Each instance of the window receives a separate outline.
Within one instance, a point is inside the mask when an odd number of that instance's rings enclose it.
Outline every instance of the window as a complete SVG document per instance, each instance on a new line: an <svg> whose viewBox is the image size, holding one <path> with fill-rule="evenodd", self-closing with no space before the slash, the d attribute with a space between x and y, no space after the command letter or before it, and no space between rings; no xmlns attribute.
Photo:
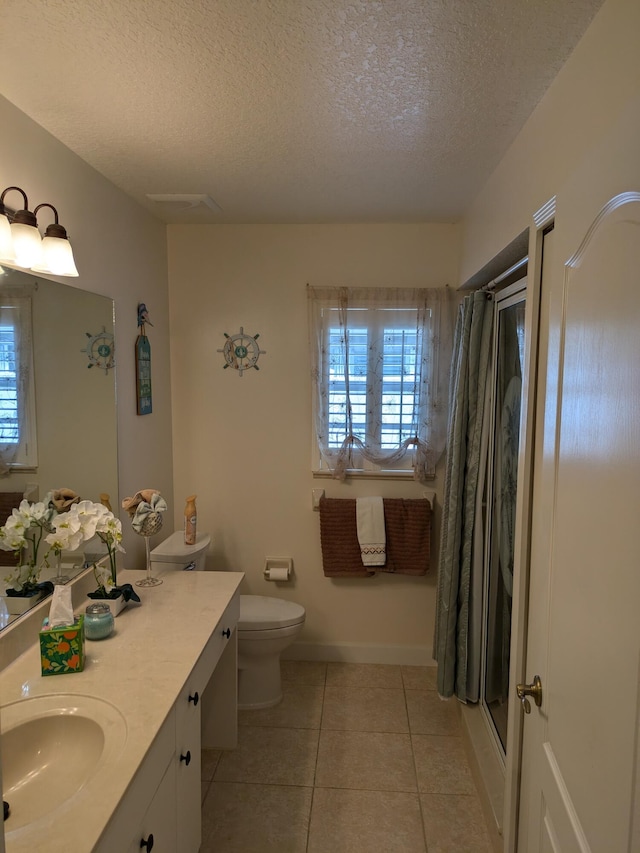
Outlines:
<svg viewBox="0 0 640 853"><path fill-rule="evenodd" d="M0 302L0 469L5 471L9 468L31 468L37 465L35 431L35 405L32 374L31 317L31 301L29 297L7 297L3 296Z"/></svg>
<svg viewBox="0 0 640 853"><path fill-rule="evenodd" d="M314 386L316 469L343 478L347 471L393 471L413 469L420 480L432 477L444 446L451 345L452 299L448 289L309 288L309 298Z"/></svg>
<svg viewBox="0 0 640 853"><path fill-rule="evenodd" d="M340 448L348 431L348 409L350 401L353 434L377 450L391 450L418 434L417 401L419 374L418 356L422 346L422 330L407 327L407 312L392 309L377 317L375 311L352 311L347 318L347 342L343 348L341 328L329 322L328 338L329 354L329 448ZM382 338L382 352L368 342L377 336ZM377 369L376 362L381 358L381 370Z"/></svg>
<svg viewBox="0 0 640 853"><path fill-rule="evenodd" d="M13 323L6 323L0 326L0 444L18 444L20 439L20 433L18 425L18 405L16 351L16 333Z"/></svg>

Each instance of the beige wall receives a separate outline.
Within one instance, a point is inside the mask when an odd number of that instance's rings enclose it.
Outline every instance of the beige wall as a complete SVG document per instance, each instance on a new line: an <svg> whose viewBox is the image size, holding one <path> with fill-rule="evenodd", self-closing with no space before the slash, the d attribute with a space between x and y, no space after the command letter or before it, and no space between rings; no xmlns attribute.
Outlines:
<svg viewBox="0 0 640 853"><path fill-rule="evenodd" d="M425 578L379 576L372 579L336 580L323 577L317 513L311 510L312 488L324 488L328 497L353 497L370 494L421 497L423 487L415 483L314 480L311 474L311 392L307 329L306 285L441 286L458 280L459 228L449 225L323 225L319 226L170 226L168 239L171 325L176 528L181 524L184 497L198 493L199 529L212 533L213 545L208 567L246 571L245 592L286 597L303 603L308 613L302 642L341 647L341 654L374 655L395 655L404 660L429 662L434 620L435 571ZM223 369L224 333L235 334L241 326L250 334L260 333L260 372ZM295 563L295 583L283 586L263 581L264 556L292 556Z"/></svg>
<svg viewBox="0 0 640 853"><path fill-rule="evenodd" d="M0 98L0 190L13 184L22 187L28 195L31 210L39 203L48 202L57 207L61 224L68 229L80 275L79 279L63 279L66 284L111 297L115 300L118 415L118 461L120 498L144 487L157 487L171 500L173 489L171 454L171 411L166 243L166 228L49 134L4 99ZM148 329L153 357L153 414L142 417L136 415L134 345L137 334L137 305L140 300L148 304L154 324L153 329ZM144 546L142 539L130 532L125 522L125 544L128 564L143 562ZM20 196L14 193L5 198L9 205L18 204ZM169 512L166 526L171 529L172 518Z"/></svg>
<svg viewBox="0 0 640 853"><path fill-rule="evenodd" d="M607 0L539 105L471 207L465 219L460 279L464 281L534 221L533 214L552 197L556 196L555 244L549 300L561 304L563 275L561 267L578 248L579 243L599 209L616 193L640 189L640 56L637 44L640 27L640 4L635 0ZM463 720L468 731L487 794L488 812L492 828L503 823L504 770L477 706L462 706ZM548 531L551 525L552 501L536 511L536 522ZM557 344L557 328L543 328L541 338L551 342L549 349L552 355ZM579 585L582 567L578 564L568 567ZM629 182L630 164L635 164L635 180ZM606 299L607 282L602 283L602 299ZM535 477L545 462L540 458Z"/></svg>
<svg viewBox="0 0 640 853"><path fill-rule="evenodd" d="M95 366L89 370L87 356L82 350L87 344L86 332L97 333L103 328L110 330L113 324L113 305L110 299L53 282L40 280L33 298L34 377L38 434L38 470L36 476L30 473L21 475L26 482L34 480L38 483L40 499L51 489L72 484L75 491L85 499L98 501L101 493L107 493L117 502L117 471L111 460L117 459L115 377L113 369L107 372Z"/></svg>
<svg viewBox="0 0 640 853"><path fill-rule="evenodd" d="M635 0L607 0L571 56L471 207L464 220L463 250L461 264L461 281L465 281L531 223L533 214L553 196L559 195L558 225L562 218L561 192L566 181L585 180L605 162L611 168L620 156L620 146L639 142L634 134L640 112L640 68L638 45L640 29L640 4ZM621 182L620 191L627 189Z"/></svg>
<svg viewBox="0 0 640 853"><path fill-rule="evenodd" d="M529 223L533 212L569 180L575 181L607 157L614 160L620 147L636 144L640 86L636 42L640 26L640 7L635 0L608 0L576 50L465 218L460 270L458 229L453 226L177 226L169 228L173 410L169 366L169 311L165 227L6 101L0 98L2 187L17 183L26 190L33 205L47 200L56 205L71 236L81 277L71 284L115 298L118 356L117 381L120 497L151 484L171 499L175 471L175 495L164 529L181 522L183 497L197 491L201 527L215 536L210 566L247 571L246 590L296 597L309 609L306 642L397 645L422 651L431 645L435 575L423 580L382 577L360 582L326 580L321 572L317 515L310 510L311 489L323 485L330 497L372 493L372 484L314 481L310 473L310 394L307 354L305 284L453 285L474 273ZM153 355L153 415L136 416L133 356L138 301L149 304L154 325L149 331ZM234 333L239 327L262 336L261 372L249 371L241 378L222 368L223 332ZM296 568L296 585L279 589L260 578L266 555L293 555ZM421 494L419 485L386 483L378 490L386 495ZM128 535L127 547L132 559L142 554L142 542Z"/></svg>

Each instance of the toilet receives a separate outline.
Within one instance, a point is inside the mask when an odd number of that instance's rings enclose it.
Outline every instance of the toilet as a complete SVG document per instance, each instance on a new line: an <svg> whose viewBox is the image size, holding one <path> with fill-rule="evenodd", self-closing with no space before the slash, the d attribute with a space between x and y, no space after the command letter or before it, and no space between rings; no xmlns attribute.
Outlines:
<svg viewBox="0 0 640 853"><path fill-rule="evenodd" d="M187 545L184 541L184 531L180 530L173 533L150 552L151 564L162 564L160 568L167 571L172 569L186 571L194 570L199 571L205 571L206 554L211 541L210 535L205 533L197 533L195 545Z"/></svg>
<svg viewBox="0 0 640 853"><path fill-rule="evenodd" d="M243 710L267 708L278 704L282 697L280 666L280 656L283 650L290 646L302 630L306 615L304 607L296 603L274 597L255 595L240 595L240 614L237 628L238 640L238 708ZM161 563L163 569L188 570L201 571L205 569L206 554L211 540L209 534L198 533L195 545L185 545L184 540L184 531L175 532L151 551L151 563Z"/></svg>
<svg viewBox="0 0 640 853"><path fill-rule="evenodd" d="M305 621L305 608L298 604L284 599L257 595L240 595L240 615L238 626L238 709L255 709L271 707L279 703L282 697L280 666L280 656L282 651L292 644L301 631Z"/></svg>

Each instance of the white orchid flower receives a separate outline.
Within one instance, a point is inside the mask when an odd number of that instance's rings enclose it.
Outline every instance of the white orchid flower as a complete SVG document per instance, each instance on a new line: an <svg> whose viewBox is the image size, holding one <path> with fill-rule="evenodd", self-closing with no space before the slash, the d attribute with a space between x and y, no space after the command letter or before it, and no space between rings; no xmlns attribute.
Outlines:
<svg viewBox="0 0 640 853"><path fill-rule="evenodd" d="M71 506L69 512L71 515L77 517L83 532L84 541L91 539L95 534L98 523L102 516L109 511L101 504L85 500Z"/></svg>
<svg viewBox="0 0 640 853"><path fill-rule="evenodd" d="M51 514L49 506L43 502L32 503L29 509L29 518L37 523L48 521ZM23 501L20 506L24 503L28 505L28 501Z"/></svg>
<svg viewBox="0 0 640 853"><path fill-rule="evenodd" d="M85 538L80 519L72 512L60 513L53 521L54 532L47 536L46 540L53 550L57 551L68 550L75 550L81 545Z"/></svg>
<svg viewBox="0 0 640 853"><path fill-rule="evenodd" d="M8 517L3 529L14 531L20 533L24 536L31 523L30 519L27 517L17 509L12 509L12 515Z"/></svg>
<svg viewBox="0 0 640 853"><path fill-rule="evenodd" d="M16 551L20 549L24 546L25 542L24 530L15 526L10 526L8 522L3 528L0 528L0 548L3 550L12 551Z"/></svg>
<svg viewBox="0 0 640 853"><path fill-rule="evenodd" d="M81 529L75 530L68 527L62 527L47 536L45 540L54 552L59 553L62 551L74 551L82 544L83 538Z"/></svg>
<svg viewBox="0 0 640 853"><path fill-rule="evenodd" d="M29 583L36 583L39 575L39 569L26 565L15 566L13 571L5 577L5 581L9 587L19 592Z"/></svg>
<svg viewBox="0 0 640 853"><path fill-rule="evenodd" d="M25 527L29 527L32 520L32 505L24 498L20 503L18 508L12 509L12 514L16 519L20 519L23 523Z"/></svg>
<svg viewBox="0 0 640 853"><path fill-rule="evenodd" d="M107 512L99 521L96 529L96 533L100 538L108 547L124 553L125 549L121 546L122 536L122 528L121 521L117 518L111 512Z"/></svg>
<svg viewBox="0 0 640 853"><path fill-rule="evenodd" d="M103 587L107 596L115 586L114 578L112 578L110 566L100 563L99 563L94 566L94 575L98 583L99 587Z"/></svg>

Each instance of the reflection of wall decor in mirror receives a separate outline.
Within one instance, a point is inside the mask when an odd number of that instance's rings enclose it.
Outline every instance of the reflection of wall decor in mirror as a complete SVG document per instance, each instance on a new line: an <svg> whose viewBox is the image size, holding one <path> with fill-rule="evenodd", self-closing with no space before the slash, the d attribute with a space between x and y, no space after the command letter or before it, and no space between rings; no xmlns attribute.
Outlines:
<svg viewBox="0 0 640 853"><path fill-rule="evenodd" d="M80 351L87 353L89 363L88 368L95 366L103 369L106 373L115 366L115 358L114 337L112 333L106 331L104 325L102 330L96 334L86 333L88 340L87 346Z"/></svg>
<svg viewBox="0 0 640 853"><path fill-rule="evenodd" d="M260 354L266 354L266 351L261 350L257 342L259 334L252 336L245 333L241 326L239 333L235 335L228 335L225 331L224 336L226 340L223 348L219 348L217 351L223 353L225 361L224 369L231 367L237 370L241 378L243 374L243 371L252 368L259 370L257 363Z"/></svg>
<svg viewBox="0 0 640 853"><path fill-rule="evenodd" d="M150 414L152 410L151 365L151 349L145 328L146 324L153 325L149 319L146 303L139 303L138 308L138 325L140 333L136 341L135 353L136 357L136 380L137 414L142 415Z"/></svg>
<svg viewBox="0 0 640 853"><path fill-rule="evenodd" d="M26 193L20 187L12 186L5 189L0 196L0 261L28 270L48 274L77 277L78 273L75 264L72 251L65 228L59 224L57 209L49 203L39 204L32 213L29 209ZM43 208L48 208L54 212L54 222L48 226L43 239L38 229L37 214ZM4 205L5 195L10 192L19 192L23 199L23 210L12 210Z"/></svg>
<svg viewBox="0 0 640 853"><path fill-rule="evenodd" d="M115 369L108 370L100 381L95 380L95 371L85 369L88 363L79 353L79 330L103 329L112 336L114 331L113 301L109 298L68 286L31 273L0 266L0 302L4 304L12 298L22 297L30 299L33 360L33 386L37 423L27 409L24 427L33 431L38 447L37 459L27 464L9 464L6 472L0 479L0 526L24 497L31 502L44 500L46 493L67 486L83 499L98 501L101 494L118 495ZM0 594L4 593L6 571L0 568ZM76 564L71 571L65 564L65 574L72 575L81 570ZM0 611L0 628L8 623ZM42 571L41 580L49 580L49 573ZM51 565L51 577L55 575L57 566ZM12 557L11 551L0 556Z"/></svg>

